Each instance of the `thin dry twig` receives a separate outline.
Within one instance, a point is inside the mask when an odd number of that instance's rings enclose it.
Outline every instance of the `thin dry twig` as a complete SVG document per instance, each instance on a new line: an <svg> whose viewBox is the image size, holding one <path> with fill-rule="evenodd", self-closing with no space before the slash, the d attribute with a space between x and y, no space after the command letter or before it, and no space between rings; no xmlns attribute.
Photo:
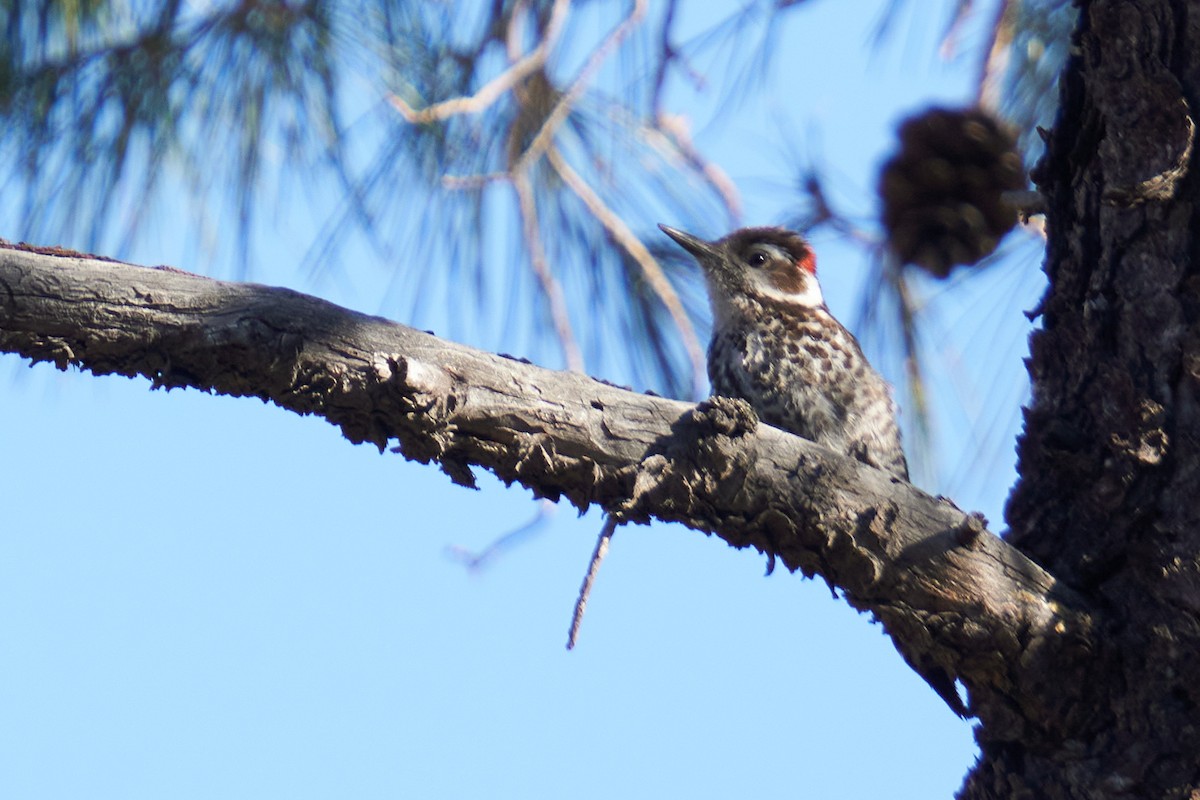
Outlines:
<svg viewBox="0 0 1200 800"><path fill-rule="evenodd" d="M900 325L906 375L909 391L909 397L913 405L912 426L919 443L918 453L931 453L933 433L931 425L932 420L926 390L928 384L917 338L922 324L918 321L920 310L906 274L889 256L884 268L888 275L896 301Z"/></svg>
<svg viewBox="0 0 1200 800"><path fill-rule="evenodd" d="M654 130L661 132L689 166L696 170L721 198L735 228L741 218L742 210L739 193L734 183L718 165L705 159L695 147L688 131L686 123L681 115L671 115L660 113L656 117Z"/></svg>
<svg viewBox="0 0 1200 800"><path fill-rule="evenodd" d="M803 194L809 197L813 207L812 213L802 218L804 223L799 226L806 231L825 225L829 227L867 252L872 254L878 252L884 243L878 234L855 222L833 206L824 188L825 180L815 166L807 168L803 176L801 189Z"/></svg>
<svg viewBox="0 0 1200 800"><path fill-rule="evenodd" d="M615 212L611 210L585 180L571 168L552 145L554 135L603 63L645 16L648 0L634 0L629 13L592 52L575 78L556 103L526 149L507 172L468 176L444 176L442 185L451 189L473 189L505 178L512 182L518 197L531 264L549 304L552 321L563 348L569 370L583 370L583 359L571 326L560 283L551 273L541 240L533 188L528 175L531 167L544 153L554 169L614 239L638 264L651 288L662 301L678 330L693 369L693 390L696 396L704 395L705 353L680 299L649 250ZM567 5L561 1L556 4L546 37L537 48L471 98L449 100L420 112L396 106L411 123L480 110L543 64L547 45L561 23L557 16ZM740 203L731 182L720 171L703 161L685 138L670 137L687 163L700 172L723 198L734 219L740 214ZM515 55L517 46L511 26L508 44L510 55Z"/></svg>
<svg viewBox="0 0 1200 800"><path fill-rule="evenodd" d="M943 36L939 48L940 55L945 61L953 58L961 43L962 32L974 9L974 0L959 0Z"/></svg>
<svg viewBox="0 0 1200 800"><path fill-rule="evenodd" d="M1045 196L1035 190L1010 190L1002 193L1001 198L1004 203L1017 210L1021 223L1028 223L1030 217L1037 215L1044 215L1048 213L1048 205Z"/></svg>
<svg viewBox="0 0 1200 800"><path fill-rule="evenodd" d="M662 108L662 100L669 68L673 64L678 64L685 79L689 81L697 91L703 91L707 85L707 80L701 72L689 64L684 54L671 42L671 33L678 4L677 0L670 0L663 15L659 47L660 55L652 88L650 107L656 117Z"/></svg>
<svg viewBox="0 0 1200 800"><path fill-rule="evenodd" d="M980 107L993 112L998 112L1002 90L1001 84L1009 63L1011 45L1014 37L1018 3L1013 0L1002 0L998 8L989 33L990 40L980 65L977 85L976 104Z"/></svg>
<svg viewBox="0 0 1200 800"><path fill-rule="evenodd" d="M473 572L481 571L504 551L513 546L519 541L543 526L554 513L556 506L550 501L544 498L538 501L538 510L533 518L515 529L501 535L479 551L473 551L461 545L453 545L447 548L447 555L463 564L467 569Z"/></svg>
<svg viewBox="0 0 1200 800"><path fill-rule="evenodd" d="M543 37L536 47L478 90L474 95L449 99L419 110L414 109L398 95L391 93L387 96L388 101L410 124L426 124L458 115L478 113L493 104L505 93L512 90L516 84L543 65L563 26L571 0L556 0ZM510 33L514 30L516 22L521 15L518 10L513 12Z"/></svg>
<svg viewBox="0 0 1200 800"><path fill-rule="evenodd" d="M608 57L642 19L646 12L647 0L635 0L630 12L593 51L575 79L559 99L525 151L519 158L513 168L514 172L525 170L536 161L548 147L553 136L566 118L596 72Z"/></svg>
<svg viewBox="0 0 1200 800"><path fill-rule="evenodd" d="M574 608L568 639L566 646L568 650L573 649L577 641L587 603L601 564L607 554L617 523L614 517L609 514L598 538Z"/></svg>
<svg viewBox="0 0 1200 800"><path fill-rule="evenodd" d="M513 186L518 198L520 211L530 263L548 303L550 316L564 353L567 369L578 372L584 372L584 361L570 322L568 309L561 285L551 272L542 241L533 188L527 174L522 172L512 176Z"/></svg>
<svg viewBox="0 0 1200 800"><path fill-rule="evenodd" d="M635 0L630 12L594 50L570 87L557 102L529 145L507 173L443 178L446 188L474 188L505 177L512 181L518 198L530 263L548 303L550 316L563 350L568 370L584 371L584 361L571 325L561 285L551 272L541 239L533 188L528 175L530 168L544 151L599 67L645 15L648 0ZM494 102L502 93L512 90L519 81L543 65L551 42L556 37L569 2L557 0L546 35L536 48L470 98L458 98L441 103L416 113L398 98L392 97L393 104L409 122L425 122L456 114L477 112ZM510 56L516 56L518 44L514 25L510 25L507 43ZM682 310L676 296L675 303Z"/></svg>
<svg viewBox="0 0 1200 800"><path fill-rule="evenodd" d="M493 172L471 175L447 175L442 177L441 182L443 187L450 190L470 190L482 188L493 183L510 181L511 177L510 172Z"/></svg>
<svg viewBox="0 0 1200 800"><path fill-rule="evenodd" d="M628 226L623 219L609 208L591 186L572 168L554 147L546 152L547 160L564 182L580 199L614 239L639 265L647 282L667 309L679 332L693 369L693 389L697 397L703 396L705 391L706 364L704 351L680 299L656 260L640 239Z"/></svg>
<svg viewBox="0 0 1200 800"><path fill-rule="evenodd" d="M678 0L669 0L664 13L660 35L659 47L661 57L658 63L653 84L651 107L656 115L660 112L663 92L669 67L678 55L677 51L671 41L671 30L673 26Z"/></svg>

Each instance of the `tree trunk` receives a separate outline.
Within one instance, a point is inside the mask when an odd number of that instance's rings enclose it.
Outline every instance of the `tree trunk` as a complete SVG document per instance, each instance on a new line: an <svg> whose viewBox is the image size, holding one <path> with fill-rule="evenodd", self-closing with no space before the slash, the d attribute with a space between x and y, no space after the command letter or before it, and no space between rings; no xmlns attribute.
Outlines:
<svg viewBox="0 0 1200 800"><path fill-rule="evenodd" d="M1040 307L1042 327L1032 338L1030 369L1034 393L1019 446L1020 481L1007 504L1010 541L1078 593L1092 611L1095 651L1075 664L1061 664L1043 680L1080 689L1070 700L1031 719L1017 738L983 725L977 735L983 754L961 794L967 798L1175 798L1200 796L1200 409L1200 300L1197 179L1191 163L1194 127L1189 113L1200 94L1200 3L1183 0L1099 0L1083 4L1073 55L1063 77L1061 114L1035 178L1049 202L1048 292Z"/></svg>

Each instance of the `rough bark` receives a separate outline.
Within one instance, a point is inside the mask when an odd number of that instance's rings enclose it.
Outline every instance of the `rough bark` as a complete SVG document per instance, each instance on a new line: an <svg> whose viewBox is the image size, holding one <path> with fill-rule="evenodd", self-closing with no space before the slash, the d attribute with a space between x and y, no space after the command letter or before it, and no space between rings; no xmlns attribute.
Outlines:
<svg viewBox="0 0 1200 800"><path fill-rule="evenodd" d="M982 758L963 791L964 797L1118 797L1171 798L1200 796L1200 456L1200 302L1195 169L1191 169L1194 128L1191 116L1200 86L1200 4L1178 0L1098 0L1082 4L1075 53L1064 75L1060 118L1035 178L1049 201L1048 293L1041 304L1042 329L1031 340L1032 402L1019 448L1021 482L1011 496L1007 512L1012 542L1080 593L1097 612L1095 657L1054 680L1090 684L1090 713L1081 709L1059 738L1035 742L981 736Z"/></svg>
<svg viewBox="0 0 1200 800"><path fill-rule="evenodd" d="M627 521L671 520L717 534L735 547L754 546L794 570L820 576L841 589L851 604L878 617L910 664L941 689L951 691L955 677L969 689L972 713L1012 738L1044 738L1039 721L1068 697L1043 678L1059 662L1073 663L1092 649L1089 609L1045 572L985 529L983 521L884 473L758 422L744 403L722 400L694 405L631 392L577 374L553 371L457 345L385 320L361 315L289 290L220 282L169 269L157 268L0 248L0 350L100 373L147 376L159 387L190 386L226 394L255 396L300 413L319 414L339 426L349 440L395 448L411 459L437 463L456 481L470 485L475 464L548 497L565 497L582 508L595 502Z"/></svg>

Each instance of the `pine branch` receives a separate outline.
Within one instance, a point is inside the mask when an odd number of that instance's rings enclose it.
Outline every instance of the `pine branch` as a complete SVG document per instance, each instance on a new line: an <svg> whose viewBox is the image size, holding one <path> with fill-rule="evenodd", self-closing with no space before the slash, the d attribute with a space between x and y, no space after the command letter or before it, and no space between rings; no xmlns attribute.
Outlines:
<svg viewBox="0 0 1200 800"><path fill-rule="evenodd" d="M552 371L499 355L488 354L286 289L217 281L168 268L150 269L66 253L8 246L0 250L0 351L95 372L148 377L156 387L189 386L216 393L258 397L295 412L323 416L354 443L368 442L438 466L459 484L472 485L476 466L552 499L565 497L581 509L596 503L626 522L675 521L719 536L735 547L752 546L807 576L821 575L857 609L873 612L911 665L942 690L958 679L970 690L971 710L1002 736L1036 736L1029 727L1038 714L1014 714L1013 708L1062 707L1078 689L1047 678L1061 664L1086 658L1093 648L1091 618L1074 596L1024 555L984 529L983 520L861 463L758 422L746 404L722 398L695 405L636 393L574 373Z"/></svg>

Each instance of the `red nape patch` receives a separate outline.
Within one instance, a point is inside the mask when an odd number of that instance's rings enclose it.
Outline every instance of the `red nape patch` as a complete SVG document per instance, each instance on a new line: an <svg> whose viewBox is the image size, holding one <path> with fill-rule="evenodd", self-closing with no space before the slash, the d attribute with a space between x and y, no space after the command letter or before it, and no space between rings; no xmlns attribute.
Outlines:
<svg viewBox="0 0 1200 800"><path fill-rule="evenodd" d="M815 276L816 272L816 260L815 255L811 250L802 258L796 262L798 267L809 274Z"/></svg>

